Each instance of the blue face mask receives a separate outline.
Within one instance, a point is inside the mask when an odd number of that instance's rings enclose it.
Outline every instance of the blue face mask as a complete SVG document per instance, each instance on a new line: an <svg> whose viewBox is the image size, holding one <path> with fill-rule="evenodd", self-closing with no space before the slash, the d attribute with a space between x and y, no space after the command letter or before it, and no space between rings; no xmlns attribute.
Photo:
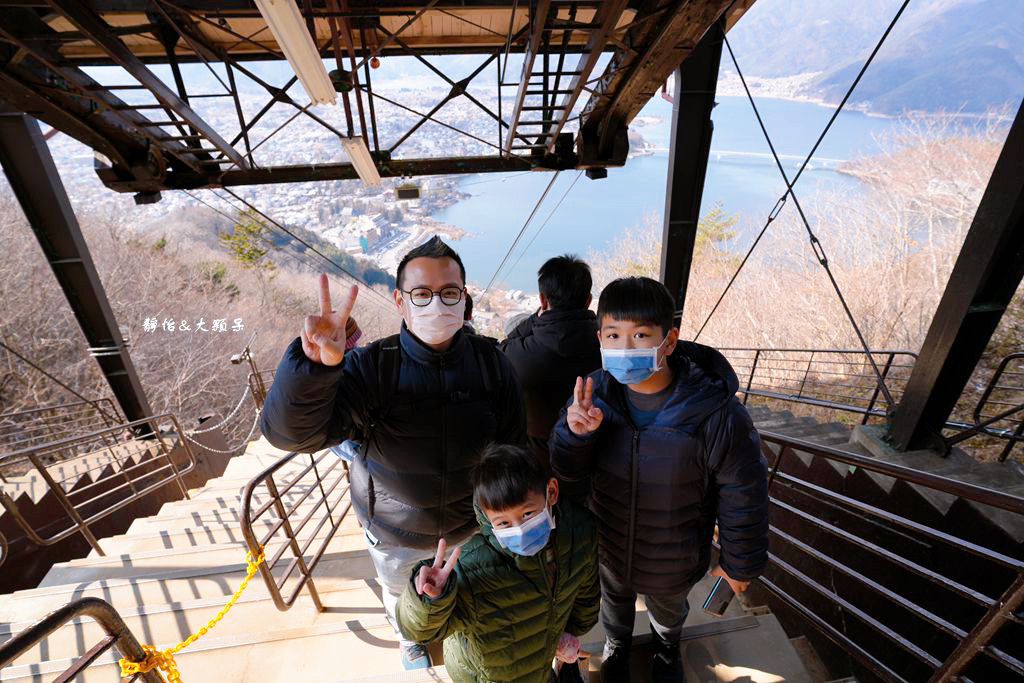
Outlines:
<svg viewBox="0 0 1024 683"><path fill-rule="evenodd" d="M667 336L658 346L650 348L616 349L601 349L602 363L603 369L610 373L617 381L623 384L635 384L645 381L655 374L661 367L658 361L658 352L667 340Z"/></svg>
<svg viewBox="0 0 1024 683"><path fill-rule="evenodd" d="M500 545L514 554L525 556L532 556L536 554L546 546L551 532L555 526L553 518L547 505L547 496L543 512L534 516L519 526L492 529L494 535Z"/></svg>

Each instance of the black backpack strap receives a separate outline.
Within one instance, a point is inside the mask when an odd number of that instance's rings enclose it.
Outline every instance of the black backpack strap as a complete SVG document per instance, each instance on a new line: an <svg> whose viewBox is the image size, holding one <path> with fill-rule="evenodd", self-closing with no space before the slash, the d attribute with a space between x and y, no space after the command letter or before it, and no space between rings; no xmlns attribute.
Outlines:
<svg viewBox="0 0 1024 683"><path fill-rule="evenodd" d="M383 338L372 343L370 349L376 369L377 377L377 389L378 401L377 405L368 411L367 421L362 425L360 455L364 456L371 440L373 430L377 424L386 414L391 404L392 398L397 390L400 370L399 334Z"/></svg>

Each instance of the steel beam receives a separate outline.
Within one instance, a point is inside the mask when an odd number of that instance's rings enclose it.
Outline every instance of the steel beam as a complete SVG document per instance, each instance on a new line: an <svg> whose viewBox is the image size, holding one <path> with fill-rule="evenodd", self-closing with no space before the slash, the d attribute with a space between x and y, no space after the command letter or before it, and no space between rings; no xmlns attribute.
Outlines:
<svg viewBox="0 0 1024 683"><path fill-rule="evenodd" d="M530 16L531 23L529 35L525 51L521 76L511 113L508 131L504 148L507 154L512 154L512 148L517 132L518 124L528 92L531 88L530 81L533 74L533 66L542 42L551 6L550 0L538 0L532 9Z"/></svg>
<svg viewBox="0 0 1024 683"><path fill-rule="evenodd" d="M219 151L241 168L247 168L248 164L242 155L223 139L216 131L169 88L116 36L110 32L110 26L103 21L101 17L83 3L72 0L50 0L50 5L106 52L110 55L112 59L148 89L159 102L176 113L183 121L200 133Z"/></svg>
<svg viewBox="0 0 1024 683"><path fill-rule="evenodd" d="M714 106L719 67L724 37L724 19L720 18L707 32L699 44L677 70L666 191L660 277L675 299L676 323L681 319L687 292L713 130L711 113Z"/></svg>
<svg viewBox="0 0 1024 683"><path fill-rule="evenodd" d="M645 15L664 10L658 2L645 2L633 22L637 27L628 31L624 40L627 48L616 50L601 79L594 87L594 93L585 108L581 126L589 129L598 138L598 155L605 154L616 132L627 125L691 51L707 31L731 5L730 0L709 0L697 3L686 0L677 0L663 16L652 22L643 22Z"/></svg>
<svg viewBox="0 0 1024 683"><path fill-rule="evenodd" d="M332 164L281 166L268 168L234 169L226 171L215 179L199 174L168 174L168 189L186 189L209 188L265 184L358 179L358 175L350 163ZM519 172L531 170L531 164L518 157L491 156L426 159L411 159L391 160L380 165L380 176L385 177L397 177L431 175L489 173L494 172ZM127 192L132 188L111 187L117 190Z"/></svg>
<svg viewBox="0 0 1024 683"><path fill-rule="evenodd" d="M1024 106L1022 102L1010 130L952 272L919 356L890 426L890 438L899 450L942 447L941 432L979 361L1007 306L1024 277Z"/></svg>
<svg viewBox="0 0 1024 683"><path fill-rule="evenodd" d="M134 368L81 231L47 145L35 120L24 114L0 109L0 163L81 328L89 348L97 351L94 356L127 420L139 420L153 414ZM139 436L151 431L147 425Z"/></svg>
<svg viewBox="0 0 1024 683"><path fill-rule="evenodd" d="M588 83L592 72L606 46L624 10L628 4L628 0L609 0L602 4L595 15L593 22L601 27L593 30L575 69L573 78L567 88L570 92L564 96L556 110L561 112L553 128L549 132L547 151L553 152L557 137L569 119L574 106Z"/></svg>

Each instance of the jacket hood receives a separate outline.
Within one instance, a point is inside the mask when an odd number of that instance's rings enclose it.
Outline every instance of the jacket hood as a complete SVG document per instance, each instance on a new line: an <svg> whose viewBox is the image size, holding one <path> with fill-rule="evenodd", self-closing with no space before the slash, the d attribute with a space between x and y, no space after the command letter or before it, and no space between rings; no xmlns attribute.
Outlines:
<svg viewBox="0 0 1024 683"><path fill-rule="evenodd" d="M562 311L548 311L540 316L535 316L532 328L534 340L562 356L579 356L581 350L598 346L596 334L597 330L595 313L588 309L573 309Z"/></svg>

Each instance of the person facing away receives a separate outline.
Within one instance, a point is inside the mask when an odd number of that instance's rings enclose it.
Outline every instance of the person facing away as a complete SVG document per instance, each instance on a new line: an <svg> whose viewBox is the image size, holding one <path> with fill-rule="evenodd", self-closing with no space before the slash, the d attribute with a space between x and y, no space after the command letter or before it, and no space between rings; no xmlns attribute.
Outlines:
<svg viewBox="0 0 1024 683"><path fill-rule="evenodd" d="M595 314L590 310L592 281L589 265L569 254L549 259L538 271L538 286L541 303L540 310L519 323L499 345L515 369L522 387L526 406L528 443L538 458L548 461L548 439L562 407L570 397L577 377L587 375L600 367L601 361Z"/></svg>
<svg viewBox="0 0 1024 683"><path fill-rule="evenodd" d="M687 593L709 568L712 534L717 520L721 548L720 561L710 574L723 577L738 594L766 567L768 540L767 468L753 422L735 395L739 381L727 360L713 348L680 340L673 325L674 301L664 285L647 277L628 277L611 282L600 295L598 311L603 369L577 380L573 397L561 414L549 443L553 472L568 480L591 479L590 505L598 520L602 597L601 620L606 632L602 682L628 681L636 595L644 594L654 638L653 682L683 681L679 639L688 610Z"/></svg>
<svg viewBox="0 0 1024 683"><path fill-rule="evenodd" d="M559 498L559 488L546 463L537 460L526 448L509 445L490 445L472 475L480 531L445 562L446 542L440 541L434 561L424 561L411 572L397 609L400 627L410 640L444 640L444 660L448 672L456 683L506 681L546 683L552 679L552 658L574 665L581 649L579 638L598 622L600 590L597 568L597 530L588 510Z"/></svg>
<svg viewBox="0 0 1024 683"><path fill-rule="evenodd" d="M406 253L398 267L394 303L403 317L400 334L345 352L345 327L358 292L354 285L334 311L325 274L320 279L320 314L307 316L300 334L285 351L259 421L269 443L284 450L313 453L357 436L361 447L351 466L351 498L381 584L386 613L394 626L394 609L412 567L431 556L440 537L455 545L463 543L477 528L470 475L483 447L494 440L517 444L525 441L525 419L521 393L513 370L493 341L463 331L465 271L458 254L436 237ZM402 663L405 668L426 668L431 662L424 644L401 640Z"/></svg>
<svg viewBox="0 0 1024 683"><path fill-rule="evenodd" d="M464 326L467 331L475 334L476 332L475 328L472 322L473 312L473 300L468 291L465 295Z"/></svg>

